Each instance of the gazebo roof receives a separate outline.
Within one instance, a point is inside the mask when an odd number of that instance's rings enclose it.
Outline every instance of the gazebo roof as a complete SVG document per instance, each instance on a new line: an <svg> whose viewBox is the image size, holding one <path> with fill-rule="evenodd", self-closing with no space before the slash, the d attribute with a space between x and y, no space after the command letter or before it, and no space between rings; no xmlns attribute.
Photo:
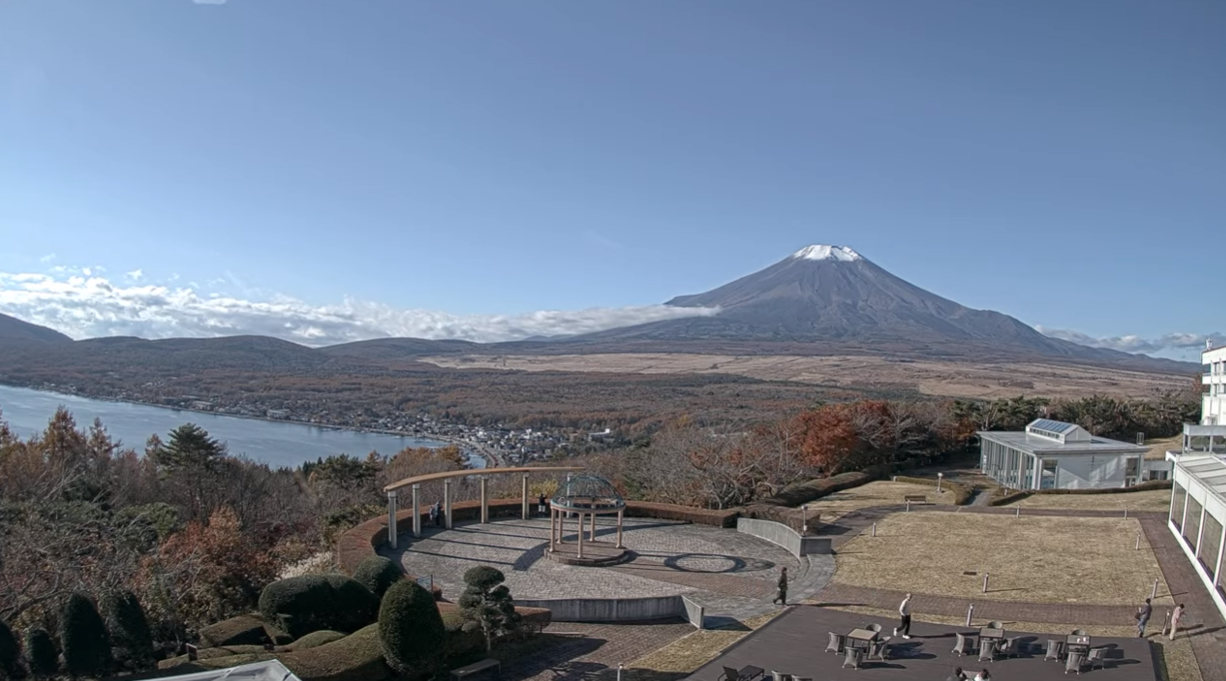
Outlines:
<svg viewBox="0 0 1226 681"><path fill-rule="evenodd" d="M625 501L612 483L599 475L584 474L571 477L561 485L551 501L552 506L565 510L600 511L614 511L625 507Z"/></svg>

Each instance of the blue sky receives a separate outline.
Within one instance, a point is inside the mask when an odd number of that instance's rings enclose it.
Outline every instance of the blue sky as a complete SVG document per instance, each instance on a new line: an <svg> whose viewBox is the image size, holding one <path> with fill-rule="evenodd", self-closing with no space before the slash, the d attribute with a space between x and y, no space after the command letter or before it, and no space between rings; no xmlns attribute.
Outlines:
<svg viewBox="0 0 1226 681"><path fill-rule="evenodd" d="M278 0L83 2L76 0L0 0L0 309L78 334L134 330L153 335L200 329L174 320L153 327L134 297L157 298L156 305L204 305L206 316L266 314L359 308L368 328L418 329L377 323L411 314L484 325L492 314L531 320L533 311L598 309L634 316L675 295L703 291L775 262L809 243L845 244L915 284L973 307L996 309L1047 329L1072 330L1123 347L1135 335L1150 349L1225 329L1226 306L1207 284L1219 269L1207 253L1226 213L1226 6L1221 0L1153 1L901 2L667 0L658 2L536 0L451 2ZM127 299L81 308L120 290Z"/></svg>

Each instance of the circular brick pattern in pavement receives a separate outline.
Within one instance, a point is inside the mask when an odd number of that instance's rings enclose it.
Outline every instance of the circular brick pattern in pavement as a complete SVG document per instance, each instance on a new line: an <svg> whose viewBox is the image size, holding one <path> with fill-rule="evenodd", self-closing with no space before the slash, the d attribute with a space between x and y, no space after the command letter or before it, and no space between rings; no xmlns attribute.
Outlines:
<svg viewBox="0 0 1226 681"><path fill-rule="evenodd" d="M459 525L450 530L424 527L421 539L402 534L399 550L387 554L400 562L411 575L431 578L448 599L456 599L463 587L462 573L476 565L491 565L505 573L508 588L517 599L628 598L688 594L701 601L711 598L771 599L781 567L787 567L793 580L801 578L808 566L781 547L731 529L651 519L625 519L623 543L634 555L630 562L610 567L584 567L563 565L547 559L549 520L540 518ZM597 521L597 542L615 543L616 528L612 518ZM564 550L575 551L574 522L569 525Z"/></svg>

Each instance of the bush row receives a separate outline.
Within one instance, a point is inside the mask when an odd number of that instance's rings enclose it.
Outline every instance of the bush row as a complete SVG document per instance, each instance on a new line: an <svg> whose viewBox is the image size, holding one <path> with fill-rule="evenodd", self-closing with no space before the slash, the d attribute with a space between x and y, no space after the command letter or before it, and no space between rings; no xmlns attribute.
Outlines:
<svg viewBox="0 0 1226 681"><path fill-rule="evenodd" d="M1005 506L1016 502L1034 495L1088 495L1111 494L1125 494L1144 491L1164 489L1171 489L1173 483L1169 480L1151 480L1129 487L1109 488L1072 489L1026 490L1005 492L999 496L995 496L989 503L993 506Z"/></svg>
<svg viewBox="0 0 1226 681"><path fill-rule="evenodd" d="M736 519L743 514L743 509L739 508L723 509L722 510L697 508L670 504L633 501L628 501L625 512L625 517L650 518L684 521L693 523L725 528L732 528L736 526Z"/></svg>
<svg viewBox="0 0 1226 681"><path fill-rule="evenodd" d="M766 505L794 507L813 501L837 492L863 485L877 478L877 476L868 472L849 472L839 474L826 478L821 478L793 484L786 487L774 496L762 500L761 504Z"/></svg>

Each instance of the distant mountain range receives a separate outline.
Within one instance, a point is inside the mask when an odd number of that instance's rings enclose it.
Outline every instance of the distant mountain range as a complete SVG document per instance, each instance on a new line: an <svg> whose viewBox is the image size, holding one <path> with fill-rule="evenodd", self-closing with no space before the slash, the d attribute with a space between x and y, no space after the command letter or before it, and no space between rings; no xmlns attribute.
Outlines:
<svg viewBox="0 0 1226 681"><path fill-rule="evenodd" d="M975 362L1055 362L1174 374L1195 372L1197 365L1080 345L1044 335L1013 317L993 311L970 309L901 280L848 247L817 245L802 249L770 267L707 292L673 298L668 306L719 308L718 314L668 320L575 336L506 343L481 344L455 340L379 339L313 349L270 338L254 336L146 341L133 338L96 339L74 342L61 333L0 314L0 358L30 362L55 361L55 355L95 355L113 369L127 362L153 362L172 371L189 371L196 365L304 366L330 361L381 362L440 354L527 354L657 352L677 353L708 352L765 355L803 354L808 355L869 354L909 359L941 359Z"/></svg>

